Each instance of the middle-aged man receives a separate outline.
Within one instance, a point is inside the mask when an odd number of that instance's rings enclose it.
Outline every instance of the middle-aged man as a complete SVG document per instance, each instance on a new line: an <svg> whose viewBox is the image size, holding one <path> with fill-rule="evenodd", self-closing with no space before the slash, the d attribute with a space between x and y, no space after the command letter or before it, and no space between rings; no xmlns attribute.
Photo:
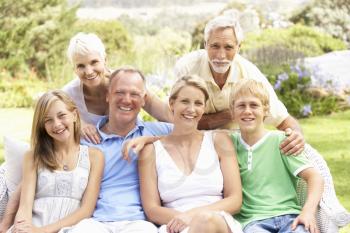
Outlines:
<svg viewBox="0 0 350 233"><path fill-rule="evenodd" d="M187 75L197 75L206 81L209 92L209 99L206 104L206 114L202 117L199 127L203 129L213 129L217 128L232 129L237 128L229 109L230 104L229 102L231 93L235 90L235 83L241 79L254 79L264 83L269 92L270 98L270 115L265 119L265 123L273 124L277 129L286 131L289 135L285 141L280 146L283 152L289 154L298 154L303 150L305 144L305 153L314 166L318 168L325 181L325 186L323 196L320 204L335 221L336 225L343 226L350 222L350 214L344 209L336 198L331 175L327 166L321 155L309 145L304 143L304 139L299 124L293 117L289 115L287 109L278 98L271 85L266 78L259 70L256 66L238 54L241 43L243 39L243 33L238 21L234 17L227 15L223 15L215 18L208 22L205 28L204 34L205 44L205 50L198 50L190 53L179 59L175 66L174 71L177 78Z"/></svg>
<svg viewBox="0 0 350 233"><path fill-rule="evenodd" d="M126 140L144 135L148 135L152 136L169 134L172 130L172 126L166 123L152 122L144 122L137 118L138 114L145 103L146 93L144 76L138 71L130 68L122 68L114 72L111 76L107 97L107 101L109 106L109 114L97 124L97 129L101 137L101 143L97 145L89 144L98 148L105 154L105 167L100 192L92 218L84 220L75 226L70 232L143 232L148 233L157 232L157 228L152 223L145 221L145 216L141 205L139 189L139 181L137 169L137 158L133 157L130 162L123 160L121 151L123 144Z"/></svg>

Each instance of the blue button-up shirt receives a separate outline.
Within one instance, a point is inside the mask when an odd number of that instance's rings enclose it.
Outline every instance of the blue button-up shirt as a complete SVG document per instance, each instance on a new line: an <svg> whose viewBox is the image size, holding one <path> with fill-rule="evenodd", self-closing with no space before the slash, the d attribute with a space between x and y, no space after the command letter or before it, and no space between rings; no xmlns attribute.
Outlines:
<svg viewBox="0 0 350 233"><path fill-rule="evenodd" d="M168 135L172 130L172 125L167 123L155 122L144 122L138 119L135 128L128 133L125 137L113 134L106 134L99 129L107 122L108 118L105 117L97 123L97 129L101 137L101 143L97 145L83 141L82 144L93 146L99 149L104 153L105 159L105 166L100 191L95 210L93 214L93 218L98 221L105 221L144 220L145 216L142 208L139 190L139 181L137 165L137 156L135 155L131 156L131 164L122 158L122 145L127 140L141 136L149 136Z"/></svg>

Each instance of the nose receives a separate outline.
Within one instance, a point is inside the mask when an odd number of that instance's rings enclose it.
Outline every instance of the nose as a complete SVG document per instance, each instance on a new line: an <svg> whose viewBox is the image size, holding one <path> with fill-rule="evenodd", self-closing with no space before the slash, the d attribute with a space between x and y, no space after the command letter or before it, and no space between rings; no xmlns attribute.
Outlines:
<svg viewBox="0 0 350 233"><path fill-rule="evenodd" d="M87 65L85 69L86 76L87 75L89 75L93 73L93 68L89 65Z"/></svg>
<svg viewBox="0 0 350 233"><path fill-rule="evenodd" d="M218 55L217 53L218 59L222 60L226 59L226 53L224 48L220 48L218 51Z"/></svg>

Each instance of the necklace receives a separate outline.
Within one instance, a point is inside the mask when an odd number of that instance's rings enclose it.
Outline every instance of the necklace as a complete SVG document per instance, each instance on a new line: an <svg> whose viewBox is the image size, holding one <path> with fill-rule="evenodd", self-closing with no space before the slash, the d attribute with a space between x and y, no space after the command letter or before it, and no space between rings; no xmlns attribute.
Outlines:
<svg viewBox="0 0 350 233"><path fill-rule="evenodd" d="M63 170L66 171L70 170L69 169L68 165L66 164L63 165Z"/></svg>

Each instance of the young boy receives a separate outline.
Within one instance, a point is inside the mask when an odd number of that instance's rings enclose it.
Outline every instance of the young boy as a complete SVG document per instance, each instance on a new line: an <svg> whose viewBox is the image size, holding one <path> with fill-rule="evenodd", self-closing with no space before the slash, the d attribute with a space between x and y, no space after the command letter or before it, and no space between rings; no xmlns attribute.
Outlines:
<svg viewBox="0 0 350 233"><path fill-rule="evenodd" d="M240 213L234 216L241 223L245 233L284 232L319 232L317 228L315 216L318 204L320 200L323 189L323 180L321 176L308 162L303 154L296 157L283 155L279 148L280 143L284 140L285 136L284 132L276 131L269 131L265 129L263 121L268 114L269 106L269 95L263 84L251 79L237 82L236 92L231 97L232 102L231 106L233 115L240 128L240 133L236 133L232 134L232 139L236 148L242 182L243 194L243 204ZM297 200L296 183L299 176L306 181L308 186L308 191L306 203L303 207L299 206Z"/></svg>

